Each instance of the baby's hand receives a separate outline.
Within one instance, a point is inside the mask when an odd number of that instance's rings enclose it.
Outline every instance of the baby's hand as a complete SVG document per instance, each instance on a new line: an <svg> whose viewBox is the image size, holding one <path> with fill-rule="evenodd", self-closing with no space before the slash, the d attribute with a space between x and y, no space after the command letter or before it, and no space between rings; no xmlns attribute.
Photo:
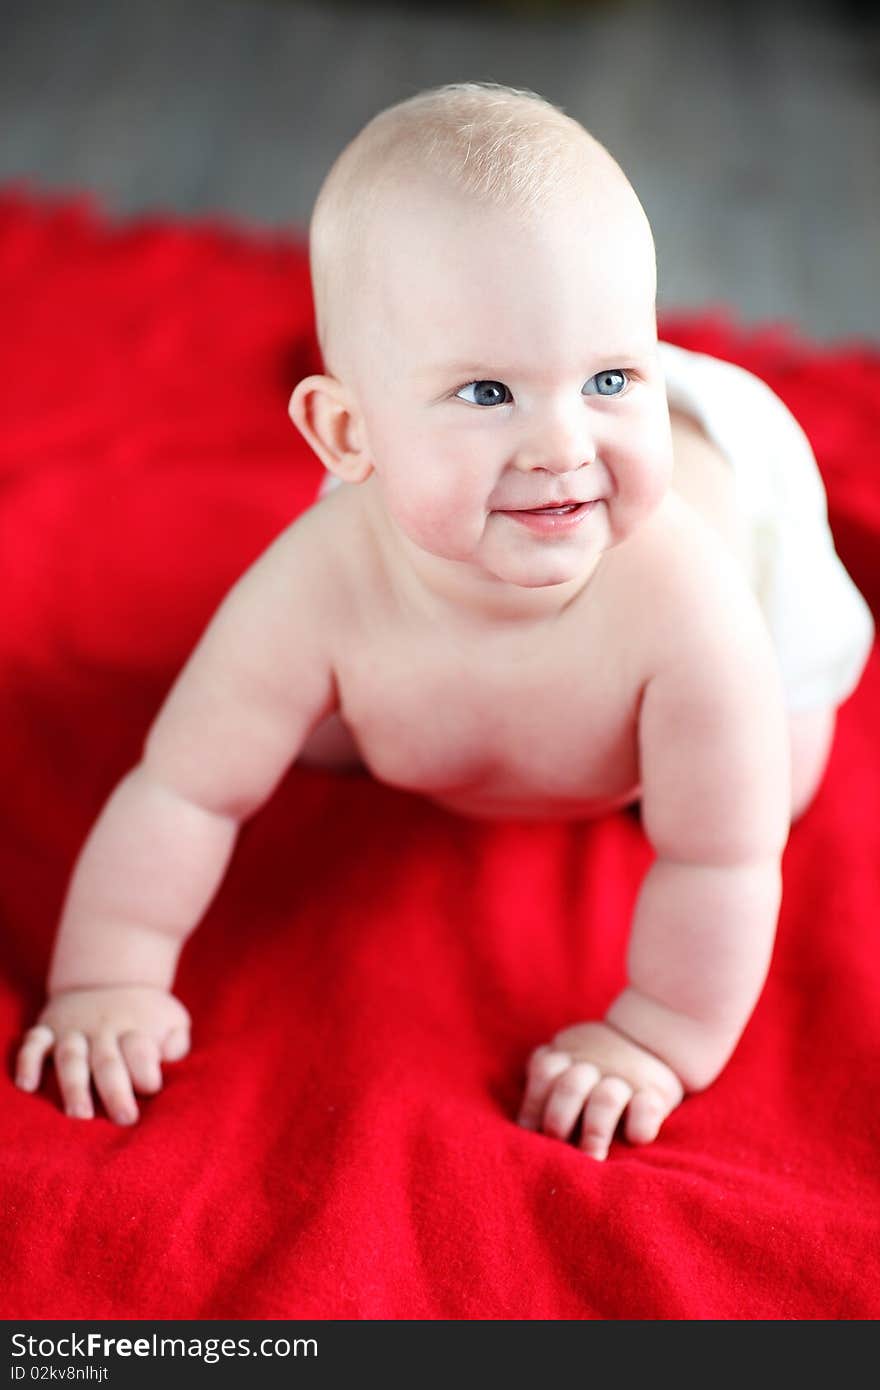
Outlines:
<svg viewBox="0 0 880 1390"><path fill-rule="evenodd" d="M110 986L68 990L54 996L43 1010L35 1026L27 1032L17 1057L16 1084L26 1091L35 1091L40 1083L44 1061L52 1053L66 1114L85 1119L95 1116L90 1085L91 1078L110 1118L121 1125L135 1123L139 1113L133 1090L150 1095L162 1089L161 1063L180 1059L189 1051L190 1017L182 1003L161 988Z"/></svg>
<svg viewBox="0 0 880 1390"><path fill-rule="evenodd" d="M599 1160L605 1159L617 1125L626 1111L624 1134L631 1143L646 1143L655 1139L664 1120L683 1098L684 1089L677 1075L662 1061L604 1022L589 1022L570 1027L557 1034L550 1045L541 1046L532 1053L527 1066L527 1083L517 1123L561 1139L569 1139L583 1114L579 1146L582 1151Z"/></svg>

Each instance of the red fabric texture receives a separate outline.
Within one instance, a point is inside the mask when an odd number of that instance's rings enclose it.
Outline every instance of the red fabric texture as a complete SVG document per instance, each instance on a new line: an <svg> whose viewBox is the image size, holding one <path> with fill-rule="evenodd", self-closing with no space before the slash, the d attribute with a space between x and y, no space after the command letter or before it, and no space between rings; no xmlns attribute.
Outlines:
<svg viewBox="0 0 880 1390"><path fill-rule="evenodd" d="M11 1084L15 1043L37 1010L68 871L113 783L137 760L146 727L207 619L232 581L315 495L322 471L286 417L286 397L299 376L317 368L305 252L297 240L157 219L115 228L86 200L47 200L15 188L0 197L0 381L4 398L0 447L0 704L0 929L3 943L0 1012L8 1074L1 1084L0 1316L44 1318L862 1319L880 1316L878 1061L880 1054L880 669L876 649L859 690L843 709L827 782L786 849L784 902L770 980L733 1060L714 1086L679 1107L653 1146L615 1144L605 1165L513 1123L527 1053L561 1026L600 1013L621 983L628 918L650 856L637 820L625 812L594 823L471 823L369 778L294 767L271 803L246 826L222 890L185 950L177 990L195 1017L194 1048L132 1130L64 1118L51 1080L34 1099ZM721 311L664 321L666 338L738 362L763 376L802 420L825 474L838 549L877 614L880 610L880 350L866 343L817 347L785 327L746 332Z"/></svg>

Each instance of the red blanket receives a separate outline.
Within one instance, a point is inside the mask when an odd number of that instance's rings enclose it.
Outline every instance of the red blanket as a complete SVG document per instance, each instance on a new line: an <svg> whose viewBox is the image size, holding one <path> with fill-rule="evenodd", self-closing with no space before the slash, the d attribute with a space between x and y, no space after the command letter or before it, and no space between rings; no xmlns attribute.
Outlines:
<svg viewBox="0 0 880 1390"><path fill-rule="evenodd" d="M880 1316L878 1177L880 1017L880 665L875 654L859 690L844 708L826 784L786 849L784 903L770 981L733 1060L715 1085L677 1110L653 1146L614 1145L605 1165L513 1123L527 1053L562 1025L600 1012L620 983L628 917L649 856L637 820L624 813L586 824L473 824L369 779L295 767L273 800L245 829L221 894L184 952L178 991L195 1018L194 1048L132 1130L64 1118L51 1083L34 1099L10 1081L15 1042L36 1012L67 876L82 839L115 781L138 758L144 730L203 625L232 581L315 494L321 470L285 416L286 397L298 376L317 367L305 255L293 240L162 221L112 229L86 202L51 203L11 191L0 199L0 379L5 397L0 444L1 655L0 1020L7 1051L1 1102L0 1316L17 1317L848 1319ZM747 333L720 314L663 324L667 338L735 360L764 376L801 418L822 463L839 550L877 614L880 610L880 351L868 346L815 347L782 330Z"/></svg>

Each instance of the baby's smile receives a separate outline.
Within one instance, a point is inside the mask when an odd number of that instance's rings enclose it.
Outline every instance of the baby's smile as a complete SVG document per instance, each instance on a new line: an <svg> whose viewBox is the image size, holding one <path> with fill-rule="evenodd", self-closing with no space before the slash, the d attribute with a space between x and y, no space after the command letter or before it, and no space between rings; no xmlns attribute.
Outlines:
<svg viewBox="0 0 880 1390"><path fill-rule="evenodd" d="M581 524L592 512L598 504L596 500L581 502L573 502L534 508L524 508L500 510L498 514L508 518L538 535L550 537L567 535Z"/></svg>

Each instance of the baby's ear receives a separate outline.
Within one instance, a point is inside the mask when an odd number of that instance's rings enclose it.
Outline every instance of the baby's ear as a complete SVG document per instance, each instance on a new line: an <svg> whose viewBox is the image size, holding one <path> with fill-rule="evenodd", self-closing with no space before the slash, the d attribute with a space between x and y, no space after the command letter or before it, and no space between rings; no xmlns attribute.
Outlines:
<svg viewBox="0 0 880 1390"><path fill-rule="evenodd" d="M301 380L294 389L289 404L290 417L327 469L346 482L363 482L373 470L373 463L366 446L365 432L359 412L348 390L336 378L325 375L312 375Z"/></svg>

